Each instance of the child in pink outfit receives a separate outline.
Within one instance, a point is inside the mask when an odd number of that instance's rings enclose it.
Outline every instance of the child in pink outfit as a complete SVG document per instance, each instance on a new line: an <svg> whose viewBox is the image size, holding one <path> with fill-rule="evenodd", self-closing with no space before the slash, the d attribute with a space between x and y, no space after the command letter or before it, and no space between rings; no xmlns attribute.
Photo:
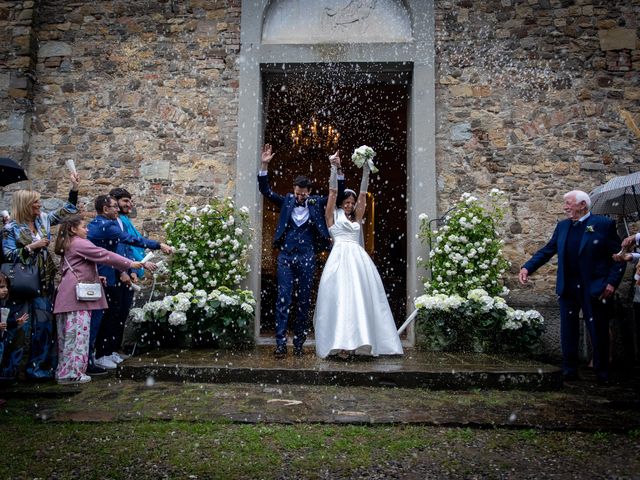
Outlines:
<svg viewBox="0 0 640 480"><path fill-rule="evenodd" d="M87 301L78 300L76 296L76 286L79 282L86 283L100 283L96 263L108 265L122 271L134 268L146 268L155 269L155 265L148 262L144 264L126 258L97 246L86 239L87 231L86 224L80 215L74 215L66 218L61 225L55 247L55 252L63 257L60 263L62 275L54 306L57 323L59 360L55 376L59 383L86 383L92 379L86 373L88 359L91 310L103 309L107 308L107 302L103 291L100 299Z"/></svg>

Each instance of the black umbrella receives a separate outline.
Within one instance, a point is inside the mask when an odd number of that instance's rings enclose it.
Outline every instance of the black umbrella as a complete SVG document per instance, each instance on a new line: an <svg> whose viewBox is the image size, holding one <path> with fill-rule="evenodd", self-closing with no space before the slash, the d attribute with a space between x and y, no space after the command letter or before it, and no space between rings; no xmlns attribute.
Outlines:
<svg viewBox="0 0 640 480"><path fill-rule="evenodd" d="M16 162L10 158L0 157L0 186L4 186L21 181L27 180L27 176L23 168Z"/></svg>
<svg viewBox="0 0 640 480"><path fill-rule="evenodd" d="M620 177L616 177L605 184L593 190L590 194L592 204L591 211L598 214L615 214L627 216L637 215L640 211L640 172L636 172Z"/></svg>

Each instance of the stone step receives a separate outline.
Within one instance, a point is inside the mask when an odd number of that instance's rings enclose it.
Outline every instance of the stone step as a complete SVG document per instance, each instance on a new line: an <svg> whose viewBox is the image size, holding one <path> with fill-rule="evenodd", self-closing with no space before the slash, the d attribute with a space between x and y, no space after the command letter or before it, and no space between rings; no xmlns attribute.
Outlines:
<svg viewBox="0 0 640 480"><path fill-rule="evenodd" d="M312 350L306 350L303 358L293 357L291 350L285 359L274 359L271 348L257 346L254 350L234 352L215 350L156 350L129 358L118 366L117 374L121 379L208 383L238 383L359 386L380 387L423 388L437 390L510 389L523 390L554 390L562 387L562 376L560 368L552 365L510 357L482 354L461 354L407 350L403 356L368 358L357 358L349 360L315 358Z"/></svg>

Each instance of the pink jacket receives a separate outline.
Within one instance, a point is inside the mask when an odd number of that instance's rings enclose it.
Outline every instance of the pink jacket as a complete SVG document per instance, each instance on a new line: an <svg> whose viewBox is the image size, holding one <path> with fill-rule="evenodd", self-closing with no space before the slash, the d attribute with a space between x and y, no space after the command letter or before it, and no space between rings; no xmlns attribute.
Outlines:
<svg viewBox="0 0 640 480"><path fill-rule="evenodd" d="M106 264L122 271L128 270L131 266L132 261L117 254L96 246L88 240L78 237L74 237L60 262L62 277L57 290L54 307L54 314L76 311L106 309L107 305L104 289L101 300L81 301L77 300L75 288L78 280L84 283L99 282L96 263ZM69 268L64 259L65 258L73 268L75 275Z"/></svg>

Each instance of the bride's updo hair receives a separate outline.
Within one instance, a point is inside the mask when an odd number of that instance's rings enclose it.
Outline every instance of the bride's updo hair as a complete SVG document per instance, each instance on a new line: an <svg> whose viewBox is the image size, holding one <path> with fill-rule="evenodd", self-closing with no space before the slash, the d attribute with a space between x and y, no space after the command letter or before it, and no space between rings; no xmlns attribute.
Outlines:
<svg viewBox="0 0 640 480"><path fill-rule="evenodd" d="M350 189L345 189L342 195L339 200L338 204L342 209L342 205L346 199L350 197L354 199L354 202L357 202L357 196L355 191ZM351 213L347 215L345 211L345 215L349 218L350 221L354 221L356 217L355 214L355 208L354 208Z"/></svg>

